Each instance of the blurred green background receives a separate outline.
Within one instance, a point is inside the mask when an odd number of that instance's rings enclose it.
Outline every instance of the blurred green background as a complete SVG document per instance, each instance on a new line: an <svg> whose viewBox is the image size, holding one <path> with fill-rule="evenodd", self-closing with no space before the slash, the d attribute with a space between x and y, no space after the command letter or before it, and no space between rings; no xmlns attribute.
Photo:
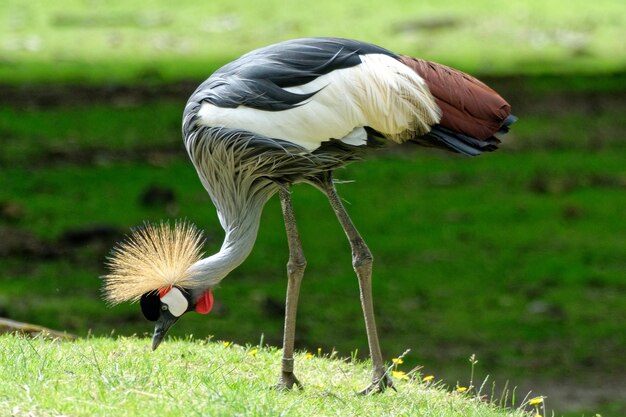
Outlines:
<svg viewBox="0 0 626 417"><path fill-rule="evenodd" d="M468 378L470 354L478 354L478 377L518 387L518 393L544 395L557 415L625 415L626 335L626 140L626 4L622 1L355 1L179 1L99 0L45 1L2 0L0 14L0 316L65 330L79 335L150 333L150 327L134 304L108 309L99 296L104 256L129 228L148 220L187 218L207 231L207 254L219 249L223 236L213 207L186 156L179 133L183 105L197 84L226 62L256 47L299 36L340 36L369 41L399 52L451 65L485 79L508 99L520 119L499 152L472 159L421 148L391 148L340 171L339 191L375 257L375 298L382 345L387 360L410 348L409 362L451 384ZM311 351L368 352L349 247L323 195L308 186L294 189L294 202L309 265L304 280L298 320L297 346ZM215 291L217 306L210 317L185 317L171 333L239 342L281 344L287 247L277 199L267 205L253 255Z"/></svg>

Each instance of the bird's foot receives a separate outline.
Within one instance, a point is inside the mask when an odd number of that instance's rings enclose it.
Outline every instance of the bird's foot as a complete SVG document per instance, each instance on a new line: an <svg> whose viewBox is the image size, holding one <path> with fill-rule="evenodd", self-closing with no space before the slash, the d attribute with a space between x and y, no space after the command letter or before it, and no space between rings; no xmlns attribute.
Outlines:
<svg viewBox="0 0 626 417"><path fill-rule="evenodd" d="M366 395L382 393L385 389L390 388L396 391L392 381L388 374L383 370L380 372L375 371L371 383L367 387L357 393L360 395Z"/></svg>
<svg viewBox="0 0 626 417"><path fill-rule="evenodd" d="M304 388L293 372L286 372L282 371L278 384L274 387L276 390L283 391L291 390L295 387L301 390Z"/></svg>

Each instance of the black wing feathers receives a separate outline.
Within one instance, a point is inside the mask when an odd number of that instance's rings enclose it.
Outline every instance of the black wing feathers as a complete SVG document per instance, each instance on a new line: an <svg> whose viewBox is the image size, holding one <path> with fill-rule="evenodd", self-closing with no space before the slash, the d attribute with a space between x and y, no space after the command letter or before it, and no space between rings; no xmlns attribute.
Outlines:
<svg viewBox="0 0 626 417"><path fill-rule="evenodd" d="M304 94L291 93L282 88L305 84L334 70L353 67L361 63L359 55L375 53L388 55L398 59L397 55L383 48L370 44L353 40L334 38L306 38L292 40L268 46L251 52L217 70L207 81L200 86L194 95L198 101L205 101L220 107L234 108L241 105L263 110L275 111L286 110L298 105L313 96L315 92Z"/></svg>

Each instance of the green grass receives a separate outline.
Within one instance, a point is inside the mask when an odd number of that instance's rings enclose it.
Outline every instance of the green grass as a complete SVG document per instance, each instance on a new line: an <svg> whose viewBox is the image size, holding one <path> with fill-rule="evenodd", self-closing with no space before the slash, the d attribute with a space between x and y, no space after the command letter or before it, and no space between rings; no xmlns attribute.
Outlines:
<svg viewBox="0 0 626 417"><path fill-rule="evenodd" d="M281 352L274 348L222 344L188 339L166 342L155 352L150 351L149 340L133 338L90 338L73 342L56 342L5 335L0 337L0 414L18 417L34 415L41 416L69 415L74 416L195 416L303 416L346 415L369 416L504 417L525 417L531 414L518 409L505 409L476 400L477 387L462 394L439 383L422 383L419 373L410 381L395 380L398 392L389 391L380 395L361 397L355 393L369 382L369 368L368 363L317 356L306 359L304 352L297 354L297 373L306 387L304 391L282 392L270 389L277 381ZM518 408L524 399L518 397L514 406ZM489 397L488 386L480 394Z"/></svg>
<svg viewBox="0 0 626 417"><path fill-rule="evenodd" d="M203 79L218 66L251 49L285 39L304 36L339 36L367 40L401 52L452 65L474 73L581 73L624 71L626 55L622 39L626 38L626 6L620 0L600 0L589 2L560 0L515 2L442 0L435 3L400 0L374 1L345 1L319 0L304 7L299 3L279 0L214 2L196 1L181 2L174 7L166 0L148 2L115 0L99 3L71 0L51 2L43 0L5 0L0 11L0 79L5 83L77 82L88 83L156 83L186 78Z"/></svg>

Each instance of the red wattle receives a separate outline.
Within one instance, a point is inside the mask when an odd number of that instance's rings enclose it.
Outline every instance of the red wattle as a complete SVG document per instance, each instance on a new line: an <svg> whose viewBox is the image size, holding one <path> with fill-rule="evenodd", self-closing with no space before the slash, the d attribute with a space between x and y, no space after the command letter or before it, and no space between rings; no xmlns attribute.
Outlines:
<svg viewBox="0 0 626 417"><path fill-rule="evenodd" d="M210 289L206 290L198 299L195 307L195 311L200 314L208 314L211 310L213 306L213 295Z"/></svg>

